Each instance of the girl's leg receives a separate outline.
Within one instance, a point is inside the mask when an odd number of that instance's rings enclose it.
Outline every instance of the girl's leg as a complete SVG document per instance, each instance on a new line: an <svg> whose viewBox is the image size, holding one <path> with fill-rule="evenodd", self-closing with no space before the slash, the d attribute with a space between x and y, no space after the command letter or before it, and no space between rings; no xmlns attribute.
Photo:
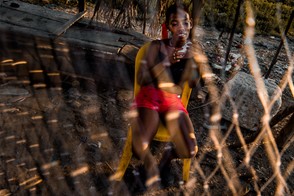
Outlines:
<svg viewBox="0 0 294 196"><path fill-rule="evenodd" d="M156 161L151 153L149 149L149 145L152 140L154 137L157 131L160 120L157 111L145 108L138 108L138 112L135 118L131 120L132 131L133 135L132 134L133 140L132 138L133 146L133 151L139 158L141 160L144 162L145 169L147 173L147 177L146 186L149 186L160 179L157 165Z"/></svg>
<svg viewBox="0 0 294 196"><path fill-rule="evenodd" d="M170 111L166 114L165 118L167 127L171 135L173 141L175 145L176 154L178 155L178 158L191 158L195 156L198 150L196 139L193 126L191 121L188 115L182 111L174 110L175 111Z"/></svg>

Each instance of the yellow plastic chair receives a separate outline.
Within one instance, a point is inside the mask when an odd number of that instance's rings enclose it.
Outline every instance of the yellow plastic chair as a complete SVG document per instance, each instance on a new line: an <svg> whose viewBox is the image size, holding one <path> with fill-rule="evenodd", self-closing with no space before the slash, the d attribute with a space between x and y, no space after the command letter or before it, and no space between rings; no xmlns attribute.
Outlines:
<svg viewBox="0 0 294 196"><path fill-rule="evenodd" d="M110 178L111 181L121 181L130 162L133 154L132 151L132 130L131 125L128 130L127 138L119 164L117 170ZM139 91L140 87L137 82L137 72L139 69L140 63L143 56L150 43L147 43L141 47L138 52L135 61L135 71L134 92L134 97ZM156 134L154 138L154 140L162 142L170 142L171 140L170 135L167 129L161 124L160 125ZM186 82L182 93L181 98L183 105L187 108L188 103L192 89L189 87L188 82ZM182 159L183 161L183 182L187 182L189 178L190 167L191 163L191 159Z"/></svg>

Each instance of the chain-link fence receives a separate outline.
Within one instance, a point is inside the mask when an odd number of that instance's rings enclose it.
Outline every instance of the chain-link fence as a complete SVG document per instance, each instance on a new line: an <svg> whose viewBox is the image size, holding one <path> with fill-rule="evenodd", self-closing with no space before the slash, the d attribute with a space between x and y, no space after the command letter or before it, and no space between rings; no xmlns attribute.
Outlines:
<svg viewBox="0 0 294 196"><path fill-rule="evenodd" d="M227 43L225 36L218 38L219 33L213 29L206 30L199 28L196 34L205 47L205 55L200 54L194 59L202 68L201 73L206 85L201 92L193 90L188 107L190 116L195 128L199 151L191 164L189 181L182 183L182 160L173 160L168 174L163 180L164 186L159 190L145 190L145 173L141 162L134 157L129 165L122 181L114 183L108 179L116 170L126 140L128 125L127 115L133 97L131 68L124 63L126 59L119 56L85 48L71 42L53 39L1 29L0 100L0 195L135 195L146 194L159 195L163 194L188 195L293 195L293 189L293 113L294 97L293 76L293 38L288 38L284 35L280 38L268 38L261 41L255 39L254 26L255 22L250 4L244 3L246 27L243 36L238 36L232 46L231 55L226 66L221 63L225 54L223 48ZM284 46L268 80L262 75L267 71L266 62L270 62L281 39ZM153 142L151 150L159 160L163 150L168 144Z"/></svg>

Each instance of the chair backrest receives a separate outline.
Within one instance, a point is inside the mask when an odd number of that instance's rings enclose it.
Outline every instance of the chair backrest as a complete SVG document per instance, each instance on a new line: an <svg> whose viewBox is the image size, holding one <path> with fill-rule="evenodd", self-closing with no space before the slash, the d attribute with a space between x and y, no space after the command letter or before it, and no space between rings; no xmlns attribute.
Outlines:
<svg viewBox="0 0 294 196"><path fill-rule="evenodd" d="M134 97L136 96L140 89L140 86L137 81L137 73L139 69L141 62L142 59L150 44L150 42L144 44L139 50L136 56L135 63L135 71L134 90ZM165 127L161 124L160 124L159 128L156 135L155 134L154 140L161 141L170 141L170 136L168 132ZM181 96L181 100L185 108L187 108L190 96L192 90L189 86L188 82L185 82L183 90Z"/></svg>

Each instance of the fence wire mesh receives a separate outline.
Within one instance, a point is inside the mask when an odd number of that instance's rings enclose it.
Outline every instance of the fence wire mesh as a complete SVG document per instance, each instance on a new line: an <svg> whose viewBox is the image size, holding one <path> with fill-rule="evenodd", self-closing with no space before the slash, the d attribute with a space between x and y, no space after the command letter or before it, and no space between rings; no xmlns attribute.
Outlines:
<svg viewBox="0 0 294 196"><path fill-rule="evenodd" d="M208 100L202 101L196 92L192 93L188 108L194 126L199 148L198 154L192 161L189 182L181 184L181 160L173 160L169 180L169 186L161 190L141 192L144 188L144 178L140 161L133 158L122 181L115 184L108 179L116 170L126 140L128 124L127 116L132 98L132 80L128 69L119 57L81 48L64 41L54 41L50 39L1 29L0 100L0 195L122 195L150 194L157 195L163 194L188 195L293 195L293 171L294 167L293 152L293 138L287 136L293 132L293 98L294 94L293 75L293 44L285 35L281 36L284 48L280 54L287 59L282 75L272 76L278 88L273 95L269 96L266 87L254 42L254 14L250 4L246 0L246 26L243 39L244 64L239 70L251 75L256 86L258 100L250 100L254 102L259 101L264 111L258 129L253 131L240 126L240 108L242 97L235 100L231 97L230 88L219 72L214 73L211 50L204 55L200 54L194 59L202 68L201 72L206 84L204 91L209 96ZM282 109L292 111L273 125L271 113L274 103L282 98ZM228 100L232 108L232 118L224 121L222 110ZM158 159L166 144L153 143L152 151ZM284 128L288 131L283 138L288 140L282 142L278 139ZM207 48L211 44L202 32L201 38ZM230 77L238 73L230 71Z"/></svg>

